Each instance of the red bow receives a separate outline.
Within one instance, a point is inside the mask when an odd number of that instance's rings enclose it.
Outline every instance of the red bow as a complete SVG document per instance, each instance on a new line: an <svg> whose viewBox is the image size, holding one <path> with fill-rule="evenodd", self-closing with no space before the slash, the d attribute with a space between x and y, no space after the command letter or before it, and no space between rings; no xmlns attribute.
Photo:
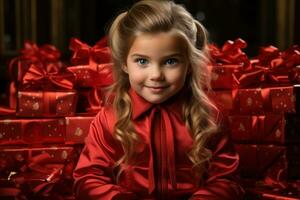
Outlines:
<svg viewBox="0 0 300 200"><path fill-rule="evenodd" d="M60 67L56 64L50 63L45 66L44 66L37 64L31 64L28 70L23 77L22 86L25 89L31 88L38 89L52 89L56 87L56 88L65 89L72 89L75 78L73 74L68 72L62 73L61 74Z"/></svg>
<svg viewBox="0 0 300 200"><path fill-rule="evenodd" d="M71 59L71 63L74 65L88 65L86 64L92 65L96 65L102 63L109 63L110 61L110 51L108 47L107 47L103 45L107 42L104 40L100 40L95 46L91 47L85 43L81 42L80 40L76 38L72 38L70 42L70 50L74 51L73 55Z"/></svg>
<svg viewBox="0 0 300 200"><path fill-rule="evenodd" d="M210 46L209 44L209 51L210 51L213 62L225 64L243 64L244 68L247 69L251 66L249 60L247 56L242 50L242 49L247 47L247 43L243 40L239 38L234 41L229 40L225 42L225 43L220 50L216 45L211 44Z"/></svg>

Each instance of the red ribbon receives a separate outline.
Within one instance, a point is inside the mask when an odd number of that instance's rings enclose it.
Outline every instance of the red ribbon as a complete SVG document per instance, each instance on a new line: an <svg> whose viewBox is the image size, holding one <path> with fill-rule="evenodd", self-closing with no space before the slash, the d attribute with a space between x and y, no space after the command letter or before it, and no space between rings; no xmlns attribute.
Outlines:
<svg viewBox="0 0 300 200"><path fill-rule="evenodd" d="M50 62L58 62L61 55L60 51L55 47L53 45L49 45L47 44L40 47L37 46L36 43L29 41L25 41L24 46L24 47L21 51L21 55L11 60L9 64L9 71L11 75L18 74L17 80L21 80L23 76L23 74L27 71L26 67L32 63L42 63L44 64ZM22 64L19 62L24 62L27 64ZM17 73L15 69L13 68L17 68Z"/></svg>
<svg viewBox="0 0 300 200"><path fill-rule="evenodd" d="M242 50L243 49L247 47L247 43L243 40L239 38L234 41L229 40L225 42L225 43L220 50L216 45L212 44L209 45L209 49L211 56L213 60L212 62L226 64L243 64L244 68L245 69L249 69L251 66L250 62L247 56Z"/></svg>
<svg viewBox="0 0 300 200"><path fill-rule="evenodd" d="M60 67L56 64L53 63L49 63L45 66L44 66L36 64L31 64L28 70L23 77L22 86L23 89L51 89L55 88L64 89L72 89L73 87L73 83L75 79L74 75L71 73L66 73L68 72L63 73L60 71Z"/></svg>
<svg viewBox="0 0 300 200"><path fill-rule="evenodd" d="M110 51L108 47L104 46L106 43L105 39L99 41L95 46L91 47L87 44L82 42L78 39L76 38L72 38L70 42L70 44L69 48L74 52L73 55L71 59L71 63L74 65L87 65L87 64L92 66L95 65L102 63L109 63L111 62L110 57Z"/></svg>

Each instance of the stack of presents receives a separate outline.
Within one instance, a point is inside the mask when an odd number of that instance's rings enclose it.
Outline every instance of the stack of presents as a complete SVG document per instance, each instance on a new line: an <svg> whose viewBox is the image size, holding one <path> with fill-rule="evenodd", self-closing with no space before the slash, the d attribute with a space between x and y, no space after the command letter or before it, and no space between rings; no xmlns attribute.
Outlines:
<svg viewBox="0 0 300 200"><path fill-rule="evenodd" d="M11 77L9 106L0 108L0 152L0 199L47 199L51 200L62 199L75 199L72 190L72 173L81 152L91 122L103 104L104 88L112 84L112 65L110 61L110 52L105 38L100 40L93 48L75 38L70 41L70 48L73 53L69 63L63 63L60 58L61 53L52 45L37 46L34 42L26 42L19 56L11 60L9 64L9 70Z"/></svg>
<svg viewBox="0 0 300 200"><path fill-rule="evenodd" d="M46 199L53 200L74 199L72 188L73 181L72 172L75 167L89 130L89 124L103 105L104 98L107 92L105 88L113 83L111 60L106 38L102 39L92 47L73 37L70 42L72 56L69 63L61 62L60 53L53 45L38 46L32 42L26 42L19 56L11 60L8 66L11 80L7 105L1 105L0 110L0 199ZM236 149L240 155L241 161L241 179L247 192L246 199L300 199L300 114L300 104L297 105L297 95L300 95L300 87L296 84L300 82L300 47L294 46L282 52L273 46L263 47L256 58L249 59L243 50L247 45L245 41L238 39L234 41L227 41L221 48L215 45L210 45L213 92L209 94L221 111L227 117Z"/></svg>
<svg viewBox="0 0 300 200"><path fill-rule="evenodd" d="M234 41L228 41L220 48L214 45L210 45L210 49L213 60L212 67L212 87L214 91L212 94L212 98L228 119L232 139L235 143L235 147L240 156L241 174L242 180L246 189L248 199L300 199L300 112L299 108L300 90L300 69L300 46L294 46L282 52L273 46L263 47L260 50L259 55L251 59L242 51L247 45L245 41L238 39Z"/></svg>

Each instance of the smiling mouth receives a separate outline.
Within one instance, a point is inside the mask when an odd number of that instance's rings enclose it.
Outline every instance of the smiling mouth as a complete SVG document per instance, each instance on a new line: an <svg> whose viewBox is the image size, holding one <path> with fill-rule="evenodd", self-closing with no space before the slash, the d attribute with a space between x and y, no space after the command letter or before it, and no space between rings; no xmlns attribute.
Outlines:
<svg viewBox="0 0 300 200"><path fill-rule="evenodd" d="M168 86L145 86L153 93L160 93L164 91Z"/></svg>

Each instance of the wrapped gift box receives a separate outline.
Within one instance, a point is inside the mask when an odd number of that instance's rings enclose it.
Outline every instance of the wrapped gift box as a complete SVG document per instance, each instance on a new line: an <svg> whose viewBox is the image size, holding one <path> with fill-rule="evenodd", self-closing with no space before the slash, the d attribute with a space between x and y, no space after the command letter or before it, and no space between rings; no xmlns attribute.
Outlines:
<svg viewBox="0 0 300 200"><path fill-rule="evenodd" d="M236 102L236 91L228 90L215 90L215 91L207 93L207 94L209 97L214 103L218 108L218 109L227 114L231 113L234 110Z"/></svg>
<svg viewBox="0 0 300 200"><path fill-rule="evenodd" d="M259 140L260 142L260 135L258 127L259 127L258 122L259 124L259 116L245 115L232 115L228 117L230 130L231 130L231 135L234 141L240 143L247 143L249 144L254 143L258 143Z"/></svg>
<svg viewBox="0 0 300 200"><path fill-rule="evenodd" d="M18 91L18 102L17 115L24 117L50 117L67 116L74 115L76 108L77 99L77 95L76 91Z"/></svg>
<svg viewBox="0 0 300 200"><path fill-rule="evenodd" d="M286 179L295 179L300 178L300 174L299 170L300 166L299 155L300 157L300 151L298 145L288 146L262 145L253 145L239 144L235 144L236 149L240 156L240 162L241 174L243 178L262 179L267 176L272 178L281 180ZM284 164L281 166L277 166L278 162Z"/></svg>
<svg viewBox="0 0 300 200"><path fill-rule="evenodd" d="M229 115L229 125L231 130L231 134L234 141L238 143L251 144L275 144L280 145L291 144L295 144L300 143L300 134L295 129L297 121L293 114L286 115L278 114L268 113L264 115Z"/></svg>
<svg viewBox="0 0 300 200"><path fill-rule="evenodd" d="M69 144L84 144L86 136L87 136L89 132L90 124L93 120L95 116L74 116L72 117L66 117L66 143Z"/></svg>
<svg viewBox="0 0 300 200"><path fill-rule="evenodd" d="M42 197L46 197L50 196L53 191L55 184L57 184L61 177L63 171L64 165L62 164L48 164L41 166L32 168L27 170L23 172L16 172L12 171L7 177L0 177L0 195L1 199L23 199L21 198L30 199L45 199Z"/></svg>
<svg viewBox="0 0 300 200"><path fill-rule="evenodd" d="M230 89L238 87L238 83L239 84L237 79L234 74L242 70L242 66L240 65L231 65L227 64L229 65L213 65L212 68L212 73L211 77L212 77L211 83L211 87L214 89Z"/></svg>
<svg viewBox="0 0 300 200"><path fill-rule="evenodd" d="M78 158L78 156L73 147L44 147L26 148L14 147L6 148L2 147L0 150L1 166L2 173L6 173L9 171L14 171L18 172L20 171L24 171L24 168L27 168L33 165L40 164L65 164L69 162L72 162Z"/></svg>
<svg viewBox="0 0 300 200"><path fill-rule="evenodd" d="M30 144L63 143L65 140L65 118L39 119L22 119L12 118L10 119L0 119L0 145L24 144Z"/></svg>
<svg viewBox="0 0 300 200"><path fill-rule="evenodd" d="M291 113L295 112L295 102L294 87L292 86L279 86L281 87L276 87L264 88L263 91L264 98L268 98L265 102L265 107L269 110L275 113ZM264 96L266 96L269 95L269 98Z"/></svg>
<svg viewBox="0 0 300 200"><path fill-rule="evenodd" d="M261 92L261 88L251 88L247 89L238 89L238 103L237 108L239 108L239 112L241 113L248 114L261 114L264 112L263 105L263 98Z"/></svg>
<svg viewBox="0 0 300 200"><path fill-rule="evenodd" d="M67 68L70 71L75 74L76 78L76 83L75 83L77 88L92 87L102 87L110 85L113 83L112 67L112 63L106 63L104 64L99 64L91 66L92 65L87 65L71 66Z"/></svg>

